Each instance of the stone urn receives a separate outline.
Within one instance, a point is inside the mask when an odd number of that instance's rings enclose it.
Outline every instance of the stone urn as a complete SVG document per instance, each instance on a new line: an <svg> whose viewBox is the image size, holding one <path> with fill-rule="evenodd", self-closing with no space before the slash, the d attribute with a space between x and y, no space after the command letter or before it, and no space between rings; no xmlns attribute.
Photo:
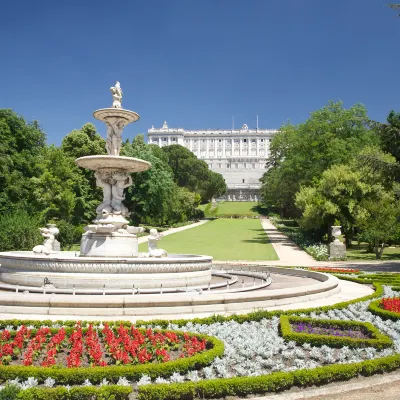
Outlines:
<svg viewBox="0 0 400 400"><path fill-rule="evenodd" d="M332 235L335 239L335 242L340 242L338 238L342 233L341 232L341 226L332 226L331 229Z"/></svg>

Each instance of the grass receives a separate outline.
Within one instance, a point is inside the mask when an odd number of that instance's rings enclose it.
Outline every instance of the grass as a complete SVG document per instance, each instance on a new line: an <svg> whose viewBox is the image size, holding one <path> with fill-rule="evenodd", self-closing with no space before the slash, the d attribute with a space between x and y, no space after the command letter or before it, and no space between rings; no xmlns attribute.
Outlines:
<svg viewBox="0 0 400 400"><path fill-rule="evenodd" d="M221 202L218 207L218 215L225 214L247 214L258 215L258 213L255 209L256 206L257 208L258 203L256 202Z"/></svg>
<svg viewBox="0 0 400 400"><path fill-rule="evenodd" d="M212 256L217 260L246 260L250 261L259 260L279 260L274 249L262 227L259 219L217 219L195 228L190 229L164 237L160 243L159 247L164 249L170 253L197 254L204 254ZM139 251L143 252L147 251L147 243L144 243L139 246Z"/></svg>
<svg viewBox="0 0 400 400"><path fill-rule="evenodd" d="M375 253L367 252L367 243L362 243L358 246L357 242L353 242L351 248L347 248L346 251L347 256L347 260L376 260ZM382 256L381 260L387 261L388 260L400 260L400 247L385 247Z"/></svg>

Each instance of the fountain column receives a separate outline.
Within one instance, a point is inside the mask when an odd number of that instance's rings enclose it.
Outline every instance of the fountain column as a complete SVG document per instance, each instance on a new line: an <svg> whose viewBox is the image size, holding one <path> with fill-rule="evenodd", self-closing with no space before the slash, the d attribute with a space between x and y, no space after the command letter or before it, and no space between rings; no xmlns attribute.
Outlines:
<svg viewBox="0 0 400 400"><path fill-rule="evenodd" d="M105 257L109 256L138 257L138 248L137 233L142 232L143 228L131 226L126 218L131 214L123 203L125 196L123 191L133 183L130 173L144 171L151 167L151 163L134 158L120 156L122 141L122 132L125 126L138 120L140 116L135 112L123 109L121 104L123 92L118 81L115 86L110 88L113 98L113 107L96 110L93 115L97 119L104 122L107 127L106 149L108 154L83 157L77 159L76 163L81 167L95 171L96 184L103 189L103 200L96 210L97 216L93 222L85 228L81 243L81 256L94 256Z"/></svg>

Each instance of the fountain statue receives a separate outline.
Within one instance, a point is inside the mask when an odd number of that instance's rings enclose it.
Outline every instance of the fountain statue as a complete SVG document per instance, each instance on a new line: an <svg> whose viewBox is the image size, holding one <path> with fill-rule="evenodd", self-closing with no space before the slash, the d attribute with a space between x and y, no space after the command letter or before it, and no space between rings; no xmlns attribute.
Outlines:
<svg viewBox="0 0 400 400"><path fill-rule="evenodd" d="M166 251L158 248L158 241L162 238L162 234L158 233L157 229L152 229L151 228L150 233L148 240L148 244L149 256L152 257L167 257L168 255Z"/></svg>
<svg viewBox="0 0 400 400"><path fill-rule="evenodd" d="M59 231L54 224L48 224L48 228L39 228L41 235L45 238L46 238L43 244L44 245L38 245L34 247L32 251L36 254L43 254L47 255L56 253L58 249L57 248L57 243L58 243L55 238L59 233Z"/></svg>

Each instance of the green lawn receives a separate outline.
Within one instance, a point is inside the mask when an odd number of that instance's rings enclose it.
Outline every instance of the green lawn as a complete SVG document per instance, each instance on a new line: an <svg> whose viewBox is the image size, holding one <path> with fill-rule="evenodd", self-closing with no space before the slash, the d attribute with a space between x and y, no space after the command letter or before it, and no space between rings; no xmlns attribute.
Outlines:
<svg viewBox="0 0 400 400"><path fill-rule="evenodd" d="M376 260L375 253L366 253L367 248L367 244L363 243L359 245L355 242L353 242L353 246L351 248L347 248L346 251L347 256L347 260ZM381 260L400 260L400 247L386 247L383 252Z"/></svg>
<svg viewBox="0 0 400 400"><path fill-rule="evenodd" d="M216 215L229 214L249 214L258 215L258 213L254 208L259 204L256 202L223 202L218 205L218 214Z"/></svg>
<svg viewBox="0 0 400 400"><path fill-rule="evenodd" d="M171 253L202 254L213 256L215 260L278 260L276 253L262 227L259 219L217 219L195 228L190 229L170 235L164 237L160 242L159 247L164 249ZM139 244L139 251L143 252L147 251L147 243Z"/></svg>

